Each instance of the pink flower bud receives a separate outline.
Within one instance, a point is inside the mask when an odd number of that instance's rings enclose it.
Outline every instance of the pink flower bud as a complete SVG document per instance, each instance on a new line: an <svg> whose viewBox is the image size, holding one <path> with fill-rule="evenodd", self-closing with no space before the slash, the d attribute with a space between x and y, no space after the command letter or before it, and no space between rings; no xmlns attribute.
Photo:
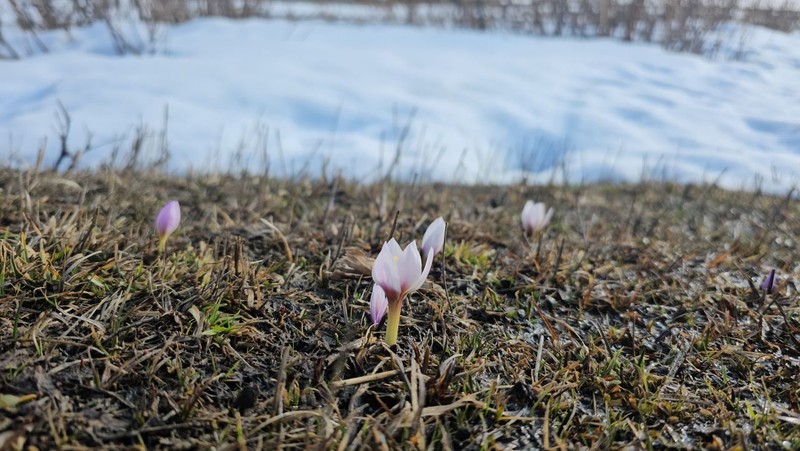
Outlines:
<svg viewBox="0 0 800 451"><path fill-rule="evenodd" d="M156 219L156 228L161 238L167 237L176 230L179 225L181 217L180 206L178 202L174 200L167 203L159 212Z"/></svg>
<svg viewBox="0 0 800 451"><path fill-rule="evenodd" d="M370 312L371 320L374 325L378 325L381 321L386 313L388 306L388 300L382 288L378 284L374 284L370 301Z"/></svg>
<svg viewBox="0 0 800 451"><path fill-rule="evenodd" d="M543 230L549 223L554 211L552 207L546 211L546 207L544 203L535 203L528 199L523 209L521 216L522 226L526 233L529 234Z"/></svg>
<svg viewBox="0 0 800 451"><path fill-rule="evenodd" d="M430 224L423 237L420 249L422 255L426 256L431 249L434 256L440 252L443 248L445 235L446 224L442 217L439 217Z"/></svg>

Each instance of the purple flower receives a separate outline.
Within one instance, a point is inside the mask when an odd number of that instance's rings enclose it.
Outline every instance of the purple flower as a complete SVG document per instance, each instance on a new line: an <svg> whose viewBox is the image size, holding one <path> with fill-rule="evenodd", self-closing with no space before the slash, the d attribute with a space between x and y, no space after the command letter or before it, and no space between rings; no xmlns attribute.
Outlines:
<svg viewBox="0 0 800 451"><path fill-rule="evenodd" d="M762 281L761 285L761 289L766 291L768 294L772 294L775 285L777 281L776 277L776 273L775 269L772 269L767 277Z"/></svg>
<svg viewBox="0 0 800 451"><path fill-rule="evenodd" d="M414 241L408 244L403 251L400 246L393 238L384 244L372 267L372 278L376 285L380 287L386 296L388 305L388 313L386 343L391 346L396 343L400 317L400 312L405 296L419 289L426 279L431 268L433 257L433 249L428 250L425 266L423 268L420 254Z"/></svg>
<svg viewBox="0 0 800 451"><path fill-rule="evenodd" d="M388 300L384 291L378 284L374 284L370 301L370 312L371 320L374 325L378 325L381 321L386 313L388 306Z"/></svg>
<svg viewBox="0 0 800 451"><path fill-rule="evenodd" d="M159 251L163 252L167 240L172 233L176 230L179 225L181 217L180 206L177 200L167 202L158 213L155 223L156 229L159 235Z"/></svg>

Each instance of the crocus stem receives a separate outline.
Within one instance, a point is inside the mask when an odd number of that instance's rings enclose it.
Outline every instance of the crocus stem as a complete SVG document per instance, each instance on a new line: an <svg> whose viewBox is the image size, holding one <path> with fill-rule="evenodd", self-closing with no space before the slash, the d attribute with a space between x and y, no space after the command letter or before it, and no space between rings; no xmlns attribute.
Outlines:
<svg viewBox="0 0 800 451"><path fill-rule="evenodd" d="M388 307L387 330L385 341L387 345L393 346L397 340L400 317L400 313L402 304L402 300L398 300L396 301L390 300Z"/></svg>
<svg viewBox="0 0 800 451"><path fill-rule="evenodd" d="M164 253L166 243L168 236L169 235L165 235L160 237L158 245L158 253L160 254Z"/></svg>
<svg viewBox="0 0 800 451"><path fill-rule="evenodd" d="M537 237L536 258L537 266L539 261L541 249L542 249L543 233L539 232L537 232Z"/></svg>
<svg viewBox="0 0 800 451"><path fill-rule="evenodd" d="M441 259L441 264L442 280L445 291L445 297L448 309L450 309L451 305L448 286L447 284L446 271L445 260L444 255Z"/></svg>

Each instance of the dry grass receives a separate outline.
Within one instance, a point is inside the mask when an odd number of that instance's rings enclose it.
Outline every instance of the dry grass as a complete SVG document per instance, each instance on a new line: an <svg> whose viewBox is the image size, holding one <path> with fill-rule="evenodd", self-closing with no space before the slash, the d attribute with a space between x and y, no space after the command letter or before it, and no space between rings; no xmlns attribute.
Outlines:
<svg viewBox="0 0 800 451"><path fill-rule="evenodd" d="M342 181L288 182L255 178L213 177L167 178L163 176L106 172L68 175L1 171L0 176L0 448L74 449L87 447L168 449L382 449L665 448L775 448L800 446L799 309L794 281L800 236L800 212L796 200L694 186L652 185L567 188L355 185ZM395 235L402 243L420 236L431 219L441 214L449 221L443 272L438 260L429 282L405 304L397 348L382 345L383 328L368 327L369 264L390 231L395 211L400 211ZM540 243L526 244L520 237L518 213L527 197L557 205L556 220ZM152 223L156 210L171 197L183 203L184 223L163 257L156 255ZM774 294L766 295L755 287L765 269L776 266L781 280Z"/></svg>

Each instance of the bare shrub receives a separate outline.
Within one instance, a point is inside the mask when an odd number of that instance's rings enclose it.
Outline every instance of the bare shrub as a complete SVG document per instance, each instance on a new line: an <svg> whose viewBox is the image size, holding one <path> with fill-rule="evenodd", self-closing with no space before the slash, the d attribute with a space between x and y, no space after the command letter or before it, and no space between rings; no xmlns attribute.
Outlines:
<svg viewBox="0 0 800 451"><path fill-rule="evenodd" d="M156 21L164 23L181 23L192 19L193 15L187 2L183 1L167 0L163 1L153 0L134 0L134 6L137 10L138 16L147 21Z"/></svg>
<svg viewBox="0 0 800 451"><path fill-rule="evenodd" d="M63 103L58 101L58 111L55 113L59 138L60 153L53 167L53 171L58 171L62 162L69 160L70 162L67 170L71 171L76 169L82 156L95 148L93 144L93 136L91 132L87 132L86 142L82 147L71 149L68 143L72 124L71 117Z"/></svg>
<svg viewBox="0 0 800 451"><path fill-rule="evenodd" d="M656 42L670 50L714 55L725 43L720 39L728 39L735 44L742 36L721 36L717 33L723 24L735 21L786 31L800 30L800 12L788 1L779 5L750 1L745 4L737 0L340 0L309 0L321 6L318 12L298 16L289 9L282 17L293 20L313 18L317 19L362 22L364 17L340 12L332 14L323 7L330 5L351 5L374 9L377 20L415 25L453 26L461 28L508 31L538 35L593 37L612 37L628 41ZM143 53L153 48L160 24L184 22L199 17L281 17L271 13L271 0L1 0L8 2L15 17L17 27L27 33L30 39L23 53L48 50L37 34L43 30L64 29L96 22L105 22L118 53ZM5 57L15 57L20 51L4 40L0 32L0 50L5 49ZM122 26L130 21L140 21L145 27ZM287 5L307 3L307 0L286 0Z"/></svg>
<svg viewBox="0 0 800 451"><path fill-rule="evenodd" d="M796 5L786 1L778 5L766 5L759 1L747 7L743 8L743 15L742 20L747 23L770 28L785 32L791 32L800 29L800 11L798 11Z"/></svg>
<svg viewBox="0 0 800 451"><path fill-rule="evenodd" d="M18 59L19 55L11 45L5 38L3 34L3 25L0 20L0 59Z"/></svg>

